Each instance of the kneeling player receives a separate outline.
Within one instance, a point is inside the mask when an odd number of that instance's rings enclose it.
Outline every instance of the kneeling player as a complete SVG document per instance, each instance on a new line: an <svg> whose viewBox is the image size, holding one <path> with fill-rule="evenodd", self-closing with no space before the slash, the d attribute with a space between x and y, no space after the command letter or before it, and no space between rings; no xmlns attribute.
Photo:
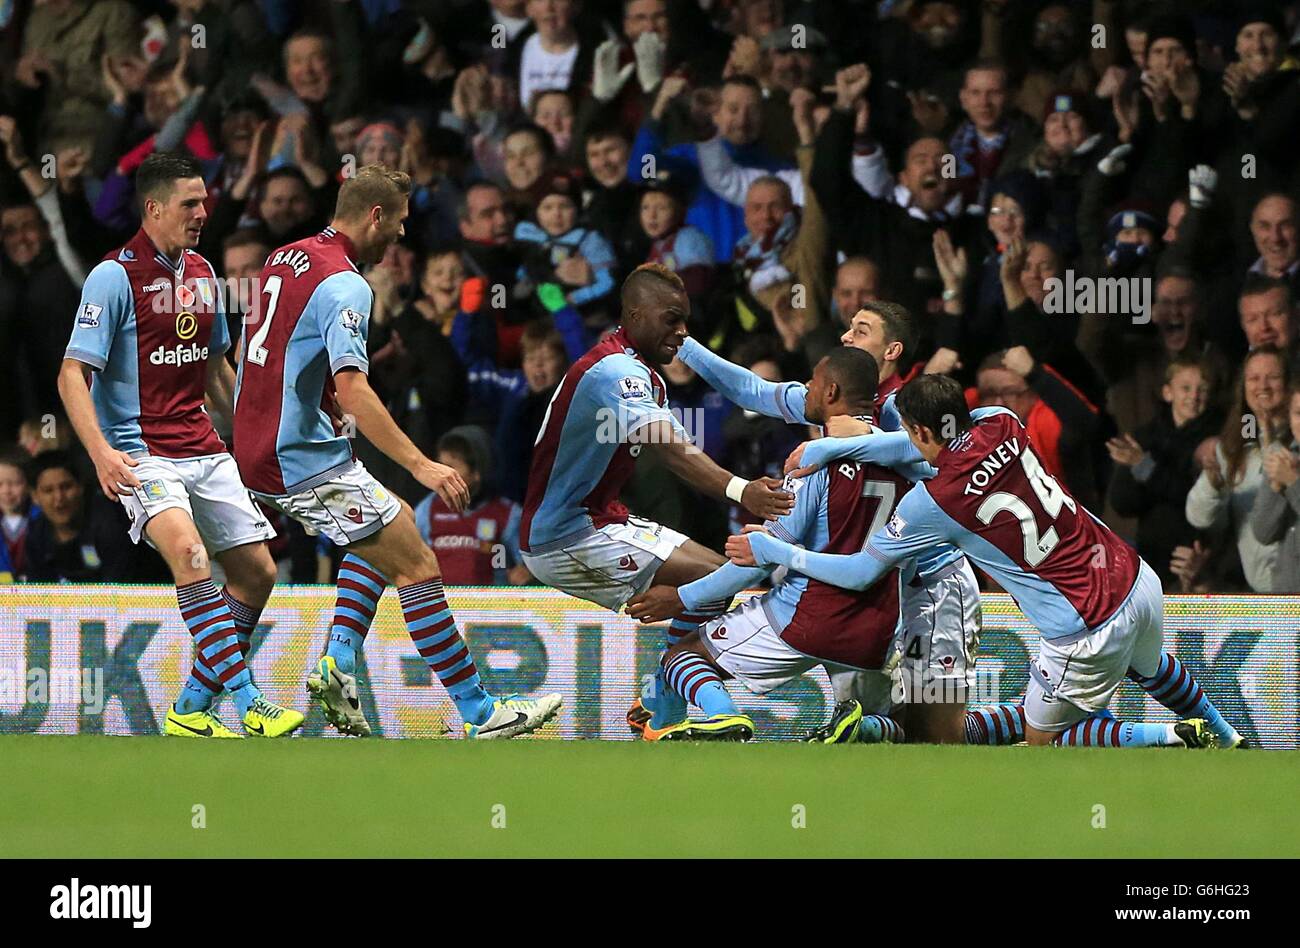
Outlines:
<svg viewBox="0 0 1300 948"><path fill-rule="evenodd" d="M767 478L747 482L722 469L697 448L667 407L665 384L653 366L670 362L685 339L690 303L679 276L658 264L644 264L629 276L621 288L622 325L571 366L553 395L534 447L520 530L520 546L524 563L537 580L571 595L619 611L627 601L656 583L677 586L702 578L724 563L726 559L670 528L632 516L618 498L641 451L653 451L664 467L694 488L717 498L728 497L764 519L786 513L793 507L793 498L780 490L780 480ZM697 629L703 618L723 612L728 602L709 604L704 613L677 617L668 628L668 646Z"/></svg>
<svg viewBox="0 0 1300 948"><path fill-rule="evenodd" d="M754 693L765 694L822 663L830 670L866 670L859 677L872 693L864 697L871 712L889 713L892 689L886 663L898 618L898 591L892 575L863 592L852 592L793 574L775 588L710 621L664 654L655 694L643 695L642 702L652 714L642 733L646 740L711 739L747 739L753 734L752 720L738 712L721 680L733 677ZM909 486L906 477L882 467L847 461L834 463L804 478L787 478L785 485L797 498L793 512L765 525L773 535L820 550L842 552L859 551L870 532L888 521L897 499ZM807 388L806 415L818 424L835 415L869 416L876 394L876 365L871 356L852 347L834 350L819 363ZM680 587L657 586L629 603L628 613L643 621L654 621L695 608L697 603L724 601L761 581L769 570L746 569L727 564L700 580ZM686 720L682 699L704 710L704 720Z"/></svg>
<svg viewBox="0 0 1300 948"><path fill-rule="evenodd" d="M1132 549L1078 503L1041 467L1018 417L998 408L972 420L959 384L943 376L923 376L903 386L895 403L918 456L937 468L938 474L910 491L887 526L873 534L864 551L847 556L803 551L761 533L729 538L728 553L738 565L786 565L806 575L850 589L867 588L903 559L939 543L954 543L1004 587L1042 634L1039 656L1032 664L1024 706L1026 740L1031 744L1138 746L1240 747L1244 743L1178 660L1162 649L1163 594L1155 574ZM1125 675L1185 720L1169 725L1118 722L1105 709ZM952 430L957 436L945 439L938 432Z"/></svg>
<svg viewBox="0 0 1300 948"><path fill-rule="evenodd" d="M456 703L469 738L506 738L535 730L559 710L559 694L532 701L517 696L495 699L483 689L475 664L459 633L446 600L436 556L422 540L410 507L386 491L356 460L326 407L337 403L372 444L459 511L470 499L465 483L455 470L427 459L394 422L368 383L366 339L373 294L355 264L378 262L403 232L410 186L408 176L372 164L341 185L333 224L320 234L274 251L261 272L260 322L250 336L246 327L236 407L236 458L250 488L264 500L349 552L339 576L339 602L327 652L308 682L308 690L323 707L327 720L345 734L369 734L356 694L354 659L388 581L396 585L408 630L415 645Z"/></svg>
<svg viewBox="0 0 1300 948"><path fill-rule="evenodd" d="M907 738L913 742L962 743L966 694L973 681L982 619L978 584L967 560L955 547L939 545L900 565L898 595L901 615L896 642ZM680 358L712 386L742 408L791 421L818 424L805 410L810 388L799 382L770 383L689 339L682 346ZM852 328L841 338L845 347L867 352L878 366L890 368L890 395L881 405L891 405L899 376L893 370L912 337L910 314L898 304L874 301L854 316ZM844 686L853 682L833 673L837 704L831 723L810 736L814 742L902 740L902 729L897 721L883 719L854 705ZM913 479L934 473L896 450L896 458L882 452L873 457L862 455L856 438L812 441L795 450L785 470L801 467L808 470L842 454L894 470L911 470ZM847 418L838 419L847 427L856 426ZM807 451L808 461L798 460Z"/></svg>

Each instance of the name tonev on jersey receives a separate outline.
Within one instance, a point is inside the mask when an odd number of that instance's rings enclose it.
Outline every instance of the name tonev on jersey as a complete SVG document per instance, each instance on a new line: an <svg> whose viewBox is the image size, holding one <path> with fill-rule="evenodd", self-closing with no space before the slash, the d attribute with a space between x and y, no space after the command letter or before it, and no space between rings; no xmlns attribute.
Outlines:
<svg viewBox="0 0 1300 948"><path fill-rule="evenodd" d="M1007 465L1020 456L1021 448L1016 437L1004 441L985 458L971 475L962 494L982 496L992 477L993 473Z"/></svg>
<svg viewBox="0 0 1300 948"><path fill-rule="evenodd" d="M282 249L274 253L269 263L270 266L289 266L294 272L295 277L300 277L309 270L311 263L310 256L305 250L299 249L290 250Z"/></svg>

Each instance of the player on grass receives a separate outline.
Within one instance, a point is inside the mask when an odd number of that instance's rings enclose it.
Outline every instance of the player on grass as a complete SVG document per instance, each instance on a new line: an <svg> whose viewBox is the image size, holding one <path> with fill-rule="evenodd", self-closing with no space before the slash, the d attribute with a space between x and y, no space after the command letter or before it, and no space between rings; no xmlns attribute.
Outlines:
<svg viewBox="0 0 1300 948"><path fill-rule="evenodd" d="M660 695L643 696L642 703L653 715L641 734L647 740L715 739L718 732L699 728L718 719L742 719L744 724L722 734L732 740L752 737L752 721L739 713L721 681L733 677L753 693L765 694L820 664L874 673L861 676L870 709L886 716L891 709L891 677L886 667L898 617L898 587L890 576L866 591L849 591L792 573L783 583L706 624L668 650L662 660L663 676L673 694L701 708L707 716L704 722L687 720L679 700L666 704ZM765 525L775 535L820 551L845 553L860 551L869 534L889 520L897 500L911 484L902 474L875 465L847 462L832 464L804 478L787 477L785 485L796 497L794 511ZM877 369L873 358L864 351L842 346L820 360L807 387L803 415L816 424L844 415L868 419L875 402ZM729 601L735 593L759 584L771 569L738 567L728 562L704 578L677 588L658 585L629 602L628 613L643 621L656 621L696 608L699 602Z"/></svg>
<svg viewBox="0 0 1300 948"><path fill-rule="evenodd" d="M898 394L897 407L917 456L937 468L937 475L908 492L888 525L873 535L865 551L847 556L804 551L762 533L730 537L727 552L738 565L784 564L808 576L851 589L864 589L901 561L942 542L957 545L1007 590L1040 633L1041 643L1024 700L1025 736L1030 745L1240 747L1244 739L1227 723L1180 662L1162 649L1163 596L1159 580L1133 549L1079 504L1042 468L1029 443L1026 430L1013 412L995 407L973 420L959 384L946 376L926 375L909 382ZM1105 709L1125 675L1184 720L1169 725L1118 722Z"/></svg>
<svg viewBox="0 0 1300 948"><path fill-rule="evenodd" d="M437 559L421 537L410 507L379 484L354 457L335 404L368 440L459 512L469 501L468 489L456 470L429 460L399 428L369 385L366 341L373 295L356 265L377 263L403 233L411 184L408 175L370 164L340 186L333 223L320 234L277 249L262 268L257 309L245 325L235 407L236 457L250 489L261 499L348 551L339 574L338 604L327 650L308 680L308 690L321 705L328 721L343 733L366 735L370 731L356 695L355 658L388 581L396 586L409 633L418 650L454 700L469 738L506 738L535 730L556 714L562 699L556 693L534 701L515 696L495 698L484 691L473 659L459 633L446 600Z"/></svg>
<svg viewBox="0 0 1300 948"><path fill-rule="evenodd" d="M107 256L88 276L58 382L66 412L95 466L99 483L106 496L121 502L131 521L130 536L137 544L142 536L161 553L175 579L180 612L197 645L192 672L165 718L164 734L191 737L238 738L209 709L222 688L230 692L249 735L276 737L289 734L304 722L301 713L269 703L260 693L245 662L251 635L274 582L275 567L264 542L276 535L241 482L236 466L203 407L205 395L229 415L234 375L224 357L230 340L215 272L195 251L205 219L205 188L200 168L188 157L155 152L136 171L136 189L142 212L142 228L125 246ZM221 590L213 583L207 554L215 555L228 580Z"/></svg>
<svg viewBox="0 0 1300 948"><path fill-rule="evenodd" d="M666 387L655 366L670 362L685 340L690 305L682 279L660 264L642 264L625 280L621 292L622 324L571 367L553 395L535 443L520 529L521 557L533 576L549 586L616 611L653 583L678 586L704 577L726 561L723 557L670 528L631 515L617 499L641 450L652 451L666 469L706 495L738 501L754 514L765 518L783 515L795 502L774 477L746 481L727 472L691 443L690 436L667 408ZM701 613L679 616L668 626L667 645L696 630L702 620L725 611L730 602L708 603ZM639 709L634 705L628 720L637 729Z"/></svg>
<svg viewBox="0 0 1300 948"><path fill-rule="evenodd" d="M968 562L955 547L940 545L901 565L898 600L901 616L897 644L908 737L915 742L961 743L967 690L973 685L982 619L978 583ZM799 423L815 423L805 410L809 387L798 382L771 383L717 355L690 338L681 347L680 358L716 390L744 409ZM899 378L896 365L910 347L913 334L910 313L898 304L875 300L856 313L841 340L844 346L863 350L889 372L876 395L882 409L891 416ZM896 723L855 709L840 672L831 672L837 707L830 725L815 732L812 739L825 742L850 742L858 735L869 741L899 736ZM839 418L827 425L830 429L851 419Z"/></svg>

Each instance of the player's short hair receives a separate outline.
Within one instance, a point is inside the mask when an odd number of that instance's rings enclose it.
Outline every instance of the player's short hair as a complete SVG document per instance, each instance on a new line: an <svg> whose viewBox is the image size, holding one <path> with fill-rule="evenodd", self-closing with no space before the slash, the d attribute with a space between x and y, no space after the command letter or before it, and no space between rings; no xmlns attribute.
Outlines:
<svg viewBox="0 0 1300 948"><path fill-rule="evenodd" d="M872 300L863 304L860 309L875 313L880 316L888 342L900 342L903 347L903 354L898 361L913 351L916 343L915 323L908 309L900 303L884 300Z"/></svg>
<svg viewBox="0 0 1300 948"><path fill-rule="evenodd" d="M936 433L952 431L952 438L970 429L972 421L962 385L950 377L933 374L924 374L913 379L901 388L896 396L895 405L901 417L911 425L925 427Z"/></svg>
<svg viewBox="0 0 1300 948"><path fill-rule="evenodd" d="M826 356L825 372L838 385L845 400L852 403L869 405L874 403L877 393L879 378L879 368L874 357L865 351L847 346L839 346L830 350Z"/></svg>
<svg viewBox="0 0 1300 948"><path fill-rule="evenodd" d="M625 280L621 289L620 298L621 305L624 311L640 305L648 294L670 290L686 295L686 287L678 274L662 264L650 262L639 265Z"/></svg>
<svg viewBox="0 0 1300 948"><path fill-rule="evenodd" d="M532 122L521 122L510 129L502 139L503 141L520 134L526 134L533 137L544 154L548 163L556 158L556 151L554 141L550 133L540 126ZM547 92L555 90L543 90ZM544 93L536 93L540 95Z"/></svg>
<svg viewBox="0 0 1300 948"><path fill-rule="evenodd" d="M196 161L190 156L171 152L154 152L145 158L136 171L135 182L136 193L142 209L148 199L165 201L171 193L177 181L193 178L202 178L202 170Z"/></svg>
<svg viewBox="0 0 1300 948"><path fill-rule="evenodd" d="M411 189L410 177L404 172L389 169L384 166L375 164L361 167L353 177L345 180L339 190L334 217L340 220L354 220L368 216L371 209L377 206L382 207L386 213L395 211L409 196Z"/></svg>

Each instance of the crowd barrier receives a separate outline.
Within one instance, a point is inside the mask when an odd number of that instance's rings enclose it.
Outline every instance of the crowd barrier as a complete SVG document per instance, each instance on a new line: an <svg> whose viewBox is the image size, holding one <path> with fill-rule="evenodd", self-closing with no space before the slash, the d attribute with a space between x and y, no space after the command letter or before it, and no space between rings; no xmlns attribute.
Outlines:
<svg viewBox="0 0 1300 948"><path fill-rule="evenodd" d="M0 586L0 733L155 735L190 666L193 648L169 586ZM449 590L449 600L489 690L497 693L559 691L566 697L564 709L542 735L570 739L629 739L624 713L653 669L662 643L662 632L549 589L532 587L457 587ZM1300 742L1300 597L1201 596L1166 598L1166 647L1184 662L1231 721L1248 737L1267 748L1296 748ZM384 597L359 670L364 708L377 736L392 738L434 738L454 735L460 725L452 704L411 645L394 595ZM271 700L301 708L308 707L303 681L324 646L335 597L331 587L277 587L262 617L251 658L256 679ZM986 594L975 703L1015 699L1022 694L1038 636L1007 595ZM820 668L766 696L758 698L731 684L737 703L754 717L760 739L791 740L823 722L832 704L829 683ZM1168 713L1126 681L1111 711L1128 720L1169 720ZM303 733L333 734L313 706ZM217 711L229 725L237 724L234 710L222 703Z"/></svg>

